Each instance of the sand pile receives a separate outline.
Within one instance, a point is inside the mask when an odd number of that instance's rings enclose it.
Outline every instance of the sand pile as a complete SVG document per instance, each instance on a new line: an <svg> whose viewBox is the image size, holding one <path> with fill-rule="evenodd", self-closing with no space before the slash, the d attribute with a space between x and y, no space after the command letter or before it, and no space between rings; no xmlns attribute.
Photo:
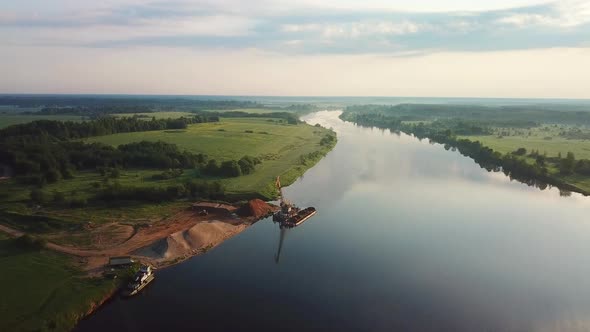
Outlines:
<svg viewBox="0 0 590 332"><path fill-rule="evenodd" d="M258 219L268 215L269 213L273 212L273 210L272 206L271 206L265 202L259 199L253 199L248 202L248 211L251 216L253 216Z"/></svg>
<svg viewBox="0 0 590 332"><path fill-rule="evenodd" d="M194 254L203 249L215 246L230 237L240 232L247 227L244 225L232 225L227 223L216 221L205 223L200 223L186 230L174 233L147 246L136 250L132 255L143 256L158 261L166 261L189 255Z"/></svg>

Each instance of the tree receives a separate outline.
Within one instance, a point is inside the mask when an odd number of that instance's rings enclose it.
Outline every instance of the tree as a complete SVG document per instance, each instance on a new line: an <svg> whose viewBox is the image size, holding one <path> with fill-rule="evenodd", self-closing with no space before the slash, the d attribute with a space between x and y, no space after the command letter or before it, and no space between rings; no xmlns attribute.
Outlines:
<svg viewBox="0 0 590 332"><path fill-rule="evenodd" d="M521 147L522 148L519 148L515 151L513 153L514 155L518 155L521 156L526 155L527 151L525 148Z"/></svg>
<svg viewBox="0 0 590 332"><path fill-rule="evenodd" d="M561 159L560 162L560 173L567 175L572 174L574 170L575 166L575 157L573 153L572 152L568 152L566 158Z"/></svg>
<svg viewBox="0 0 590 332"><path fill-rule="evenodd" d="M38 189L33 189L30 193L30 197L33 202L39 203L43 203L49 200L46 194L42 190Z"/></svg>
<svg viewBox="0 0 590 332"><path fill-rule="evenodd" d="M66 199L66 198L64 193L59 191L55 191L53 194L53 202L58 203L64 203Z"/></svg>
<svg viewBox="0 0 590 332"><path fill-rule="evenodd" d="M60 180L61 178L61 173L55 169L51 168L53 169L50 169L46 172L45 177L46 178L48 183L54 183Z"/></svg>
<svg viewBox="0 0 590 332"><path fill-rule="evenodd" d="M242 172L240 167L237 161L233 160L229 160L231 161L226 161L222 162L221 166L219 171L222 176L231 177L237 177L242 175Z"/></svg>
<svg viewBox="0 0 590 332"><path fill-rule="evenodd" d="M210 159L205 168L205 172L210 175L217 175L219 172L219 167L217 161L214 159Z"/></svg>

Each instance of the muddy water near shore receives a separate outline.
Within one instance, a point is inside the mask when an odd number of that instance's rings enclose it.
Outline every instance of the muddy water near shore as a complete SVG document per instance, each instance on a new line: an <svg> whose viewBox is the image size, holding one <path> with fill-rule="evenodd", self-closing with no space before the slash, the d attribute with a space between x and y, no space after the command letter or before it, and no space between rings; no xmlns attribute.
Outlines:
<svg viewBox="0 0 590 332"><path fill-rule="evenodd" d="M339 142L333 151L284 192L289 199L302 207L315 206L318 214L299 227L283 232L269 218L261 221L203 255L158 272L156 280L139 295L128 300L116 299L79 324L77 331L242 330L439 331L581 331L590 329L590 200L577 194L561 198L557 189L543 191L510 180L500 173L489 173L459 154L410 136L377 129L360 127L338 120L338 112L319 112L304 117L307 122L333 128L338 132ZM279 258L277 254L281 236L283 241Z"/></svg>

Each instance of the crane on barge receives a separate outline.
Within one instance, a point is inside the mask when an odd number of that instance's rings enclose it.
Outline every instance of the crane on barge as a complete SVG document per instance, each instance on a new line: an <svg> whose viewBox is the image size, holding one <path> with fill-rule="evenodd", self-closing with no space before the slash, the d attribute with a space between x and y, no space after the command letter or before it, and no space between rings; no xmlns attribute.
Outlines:
<svg viewBox="0 0 590 332"><path fill-rule="evenodd" d="M277 176L275 183L279 196L279 200L280 210L273 215L273 221L279 223L280 227L280 235L278 251L275 257L275 262L279 264L280 254L282 249L285 236L288 229L298 226L316 214L316 210L314 207L310 207L303 209L298 208L284 197L280 180L280 176Z"/></svg>

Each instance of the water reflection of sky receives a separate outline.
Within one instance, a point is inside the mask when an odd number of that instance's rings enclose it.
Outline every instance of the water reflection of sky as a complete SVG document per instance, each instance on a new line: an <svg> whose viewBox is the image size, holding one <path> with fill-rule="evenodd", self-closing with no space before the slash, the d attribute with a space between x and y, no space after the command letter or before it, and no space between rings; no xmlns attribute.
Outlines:
<svg viewBox="0 0 590 332"><path fill-rule="evenodd" d="M310 120L335 129L339 136L339 144L325 163L311 170L313 178L326 182L321 188L333 205L331 211L346 211L348 219L358 220L358 229L339 232L337 239L361 244L372 243L368 256L356 257L355 261L370 261L376 251L393 262L398 258L405 271L384 267L383 275L391 274L391 278L404 280L407 293L421 306L431 311L433 322L463 330L494 326L500 330L568 330L573 326L587 328L584 316L590 313L590 288L588 260L590 256L590 226L587 217L590 200L576 193L567 198L560 197L557 189L540 190L509 179L504 174L484 171L472 160L452 151L446 151L440 144L429 144L427 140L420 141L410 136L376 129L362 128L335 119L334 113L314 114ZM300 185L292 194L305 192ZM421 300L416 294L428 293ZM359 242L358 236L370 237Z"/></svg>
<svg viewBox="0 0 590 332"><path fill-rule="evenodd" d="M558 188L549 188L542 190L510 179L501 172L486 172L470 158L462 156L456 151L446 151L442 145L429 143L427 139L419 140L412 136L402 133L395 133L385 129L367 128L340 121L337 116L341 112L320 112L303 118L313 124L317 123L335 130L338 134L339 142L335 150L330 153L334 156L326 161L323 172L319 166L308 172L317 172L326 183L334 184L333 178L338 178L338 189L332 192L345 192L347 187L357 183L374 182L380 184L414 186L418 182L447 183L452 182L454 188L461 186L474 186L474 190L496 186L534 196L546 202L570 203L583 204L590 208L590 200L582 195L575 193L566 198L560 197Z"/></svg>

